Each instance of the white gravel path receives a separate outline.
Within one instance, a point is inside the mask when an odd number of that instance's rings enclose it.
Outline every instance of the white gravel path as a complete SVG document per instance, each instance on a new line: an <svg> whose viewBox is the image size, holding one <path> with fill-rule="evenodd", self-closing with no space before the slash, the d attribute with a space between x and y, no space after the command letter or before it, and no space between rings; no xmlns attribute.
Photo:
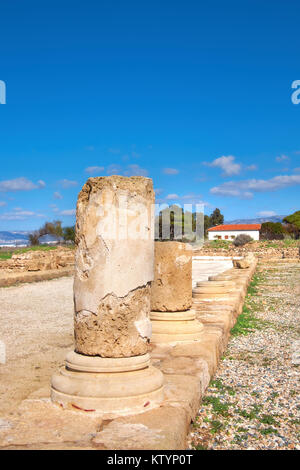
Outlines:
<svg viewBox="0 0 300 470"><path fill-rule="evenodd" d="M227 351L205 396L196 421L193 425L190 435L190 447L198 449L256 449L260 450L271 449L300 449L299 438L300 413L299 392L299 370L300 264L279 264L273 265L264 265L260 267L257 277L258 282L251 294L247 296L246 303L249 312L256 317L256 328L248 335L239 334L231 338ZM242 327L238 332L244 331Z"/></svg>
<svg viewBox="0 0 300 470"><path fill-rule="evenodd" d="M73 347L73 278L67 277L53 280L21 285L16 287L0 288L0 340L5 347L6 357L5 365L0 363L0 393L2 397L0 404L0 412L14 407L23 399L38 388L49 386L50 379L52 372L63 359L67 351Z"/></svg>

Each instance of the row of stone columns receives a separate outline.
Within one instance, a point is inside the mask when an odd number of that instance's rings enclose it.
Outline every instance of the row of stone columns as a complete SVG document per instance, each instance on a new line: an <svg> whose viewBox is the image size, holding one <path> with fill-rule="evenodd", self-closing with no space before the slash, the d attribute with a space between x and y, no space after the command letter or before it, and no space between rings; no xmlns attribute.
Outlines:
<svg viewBox="0 0 300 470"><path fill-rule="evenodd" d="M203 331L203 325L197 320L195 311L191 309L192 303L192 250L190 246L185 243L173 242L155 242L155 277L152 284L151 295L151 308L152 334L151 342L156 343L166 343L182 341L194 341L200 339Z"/></svg>
<svg viewBox="0 0 300 470"><path fill-rule="evenodd" d="M74 318L75 350L67 355L65 367L52 377L51 397L54 402L59 403L62 407L98 411L105 415L137 413L153 407L160 403L163 398L163 375L159 370L151 366L148 349L151 333L150 310L150 299L151 283L154 277L154 243L151 235L153 219L154 193L151 179L140 177L109 176L89 179L78 196L76 216L76 247L74 294Z"/></svg>
<svg viewBox="0 0 300 470"><path fill-rule="evenodd" d="M149 343L170 343L200 341L203 334L203 325L197 320L192 305L192 249L188 245L177 242L156 242L154 251L153 229L154 219L154 193L151 180L143 177L133 177L110 176L89 179L78 196L76 219L76 261L74 287L74 324L75 350L67 354L65 366L52 377L51 393L52 401L65 408L99 412L109 417L142 412L157 406L163 399L163 374L150 364ZM210 293L215 297L233 288L233 282L219 277L215 282L198 283L193 295L200 299Z"/></svg>

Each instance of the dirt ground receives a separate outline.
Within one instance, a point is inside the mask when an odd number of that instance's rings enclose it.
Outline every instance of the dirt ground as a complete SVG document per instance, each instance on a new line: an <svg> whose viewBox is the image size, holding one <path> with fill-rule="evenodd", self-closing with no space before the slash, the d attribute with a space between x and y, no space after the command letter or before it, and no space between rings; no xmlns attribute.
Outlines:
<svg viewBox="0 0 300 470"><path fill-rule="evenodd" d="M47 388L50 392L50 381L52 373L56 370L59 365L64 363L65 355L73 346L73 277L64 278L23 285L15 287L0 288L0 341L5 344L6 354L6 364L0 364L0 416L12 412L22 401L38 390Z"/></svg>

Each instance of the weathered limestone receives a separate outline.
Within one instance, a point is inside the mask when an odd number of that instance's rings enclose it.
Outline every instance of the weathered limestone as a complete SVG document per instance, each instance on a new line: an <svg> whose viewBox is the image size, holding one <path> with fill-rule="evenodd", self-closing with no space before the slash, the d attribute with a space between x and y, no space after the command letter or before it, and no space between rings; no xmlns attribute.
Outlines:
<svg viewBox="0 0 300 470"><path fill-rule="evenodd" d="M52 400L64 406L88 410L97 410L104 414L117 414L121 415L140 412L155 406L163 399L163 377L161 372L151 366L147 352L151 334L150 309L150 284L153 278L154 249L153 234L153 212L154 194L151 180L143 177L131 177L112 176L109 177L90 178L84 186L78 197L76 228L76 261L74 287L75 316L74 320L75 338L75 351L67 356L65 369L52 377Z"/></svg>
<svg viewBox="0 0 300 470"><path fill-rule="evenodd" d="M77 206L76 239L77 249L74 288L75 316L75 349L78 353L95 356L110 357L128 357L147 353L147 343L151 334L151 325L149 320L150 300L150 283L153 278L153 257L154 245L151 235L151 215L154 196L151 179L140 177L127 178L118 176L90 178L79 194Z"/></svg>
<svg viewBox="0 0 300 470"><path fill-rule="evenodd" d="M192 252L190 246L179 242L169 241L171 242L155 242L155 266L154 279L151 290L151 310L156 311L184 311L190 308L192 304L192 292L191 288L192 282Z"/></svg>
<svg viewBox="0 0 300 470"><path fill-rule="evenodd" d="M250 267L253 262L255 258L256 257L252 254L254 253L248 253L244 258L236 260L233 260L233 266L236 268L241 269L245 269Z"/></svg>
<svg viewBox="0 0 300 470"><path fill-rule="evenodd" d="M173 242L155 242L155 275L151 290L151 310L152 332L151 343L168 343L186 341L197 341L202 337L203 329L203 325L197 321L195 311L190 308L192 304L192 251L190 246L183 243Z"/></svg>
<svg viewBox="0 0 300 470"><path fill-rule="evenodd" d="M193 290L193 298L196 299L213 299L213 300L226 297L229 294L234 295L235 291L235 284L230 280L222 280L214 281L208 280L210 281L203 281L197 282L196 286Z"/></svg>
<svg viewBox="0 0 300 470"><path fill-rule="evenodd" d="M223 301L207 303L206 311L202 311L199 304L193 306L197 311L200 321L204 323L203 341L169 344L153 344L152 358L153 364L165 374L165 398L158 408L150 409L146 405L144 413L102 420L98 413L77 412L73 406L70 411L54 406L48 401L48 388L36 389L18 406L6 415L2 415L0 421L0 450L17 450L21 449L40 450L56 449L61 450L156 450L186 450L188 446L186 438L190 428L191 420L194 421L201 406L201 399L216 368L229 336L228 332L235 322L235 312L232 304ZM250 283L256 264L256 260L248 270L234 270L246 275L240 278L241 284L245 286ZM74 368L80 366L78 358L69 357L69 353L67 359L68 364L72 362ZM78 355L83 360L103 359ZM88 364L84 365L91 371L95 368ZM135 360L142 363L143 357ZM33 387L40 386L37 380ZM118 369L115 362L114 370ZM137 365L132 362L132 368Z"/></svg>

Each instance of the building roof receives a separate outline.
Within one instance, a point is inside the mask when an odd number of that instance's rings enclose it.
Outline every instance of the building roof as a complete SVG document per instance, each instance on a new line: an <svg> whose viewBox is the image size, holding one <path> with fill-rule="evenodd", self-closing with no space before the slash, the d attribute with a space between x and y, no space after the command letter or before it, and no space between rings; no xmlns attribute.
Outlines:
<svg viewBox="0 0 300 470"><path fill-rule="evenodd" d="M261 224L234 224L232 225L220 225L209 228L208 231L259 231L261 228Z"/></svg>

